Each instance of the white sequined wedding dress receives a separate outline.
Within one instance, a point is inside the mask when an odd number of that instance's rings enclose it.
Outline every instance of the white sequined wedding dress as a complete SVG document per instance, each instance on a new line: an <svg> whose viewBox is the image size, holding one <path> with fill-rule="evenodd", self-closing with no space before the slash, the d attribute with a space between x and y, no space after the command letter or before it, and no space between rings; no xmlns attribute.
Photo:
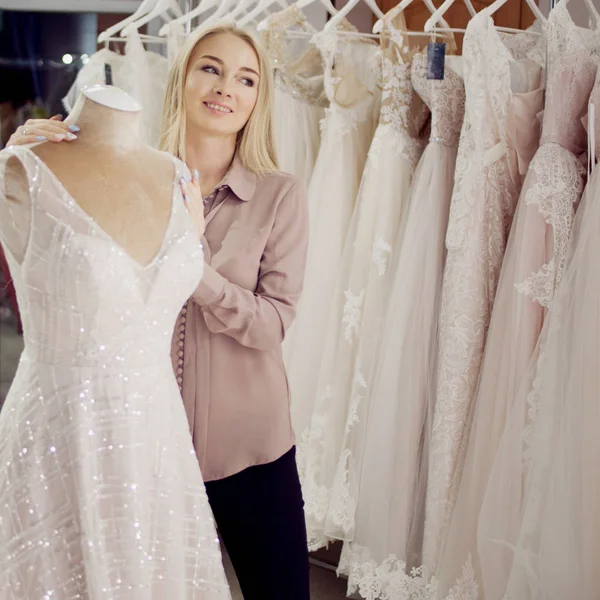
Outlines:
<svg viewBox="0 0 600 600"><path fill-rule="evenodd" d="M25 347L18 370L0 415L0 595L3 600L103 600L226 600L230 598L214 524L170 358L172 334L179 311L201 279L204 261L196 232L183 203L177 183L185 171L181 162L174 165L172 212L161 250L146 267L134 260L79 206L49 169L30 148L18 147L0 153L0 238L13 275L23 321ZM8 160L11 172L25 175L5 176Z"/></svg>

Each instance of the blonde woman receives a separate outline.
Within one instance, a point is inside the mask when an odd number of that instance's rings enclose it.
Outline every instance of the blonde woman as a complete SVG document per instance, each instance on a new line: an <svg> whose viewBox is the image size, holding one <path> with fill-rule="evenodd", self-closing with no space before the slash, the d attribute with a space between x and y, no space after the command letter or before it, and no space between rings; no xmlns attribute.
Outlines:
<svg viewBox="0 0 600 600"><path fill-rule="evenodd" d="M307 600L309 596L307 539L289 408L289 395L280 347L285 333L293 319L302 287L308 236L307 204L304 189L294 177L278 171L272 132L272 75L263 51L250 34L229 25L196 32L188 41L169 74L161 134L161 148L183 159L193 173L192 181L181 182L188 207L202 237L206 262L204 278L180 316L173 343L173 360L203 476L220 535L234 565L245 600ZM58 120L29 122L10 140L13 144L34 142L41 137L59 143L77 143L76 133Z"/></svg>

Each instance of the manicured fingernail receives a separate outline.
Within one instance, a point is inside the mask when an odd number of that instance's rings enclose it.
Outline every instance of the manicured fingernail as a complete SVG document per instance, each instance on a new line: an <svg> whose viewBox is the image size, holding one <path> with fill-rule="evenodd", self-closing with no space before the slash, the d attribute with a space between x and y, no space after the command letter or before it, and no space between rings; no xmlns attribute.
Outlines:
<svg viewBox="0 0 600 600"><path fill-rule="evenodd" d="M66 139L70 141L72 141L78 139L77 136L72 133L67 133L66 135Z"/></svg>
<svg viewBox="0 0 600 600"><path fill-rule="evenodd" d="M183 194L183 198L185 203L187 204L189 203L189 199L187 195L185 194Z"/></svg>
<svg viewBox="0 0 600 600"><path fill-rule="evenodd" d="M80 132L80 127L74 124L70 124L69 126L69 130L76 133L79 132Z"/></svg>
<svg viewBox="0 0 600 600"><path fill-rule="evenodd" d="M55 139L58 141L62 141L67 137L66 134L55 134Z"/></svg>
<svg viewBox="0 0 600 600"><path fill-rule="evenodd" d="M36 136L36 141L45 141L47 138L44 136Z"/></svg>
<svg viewBox="0 0 600 600"><path fill-rule="evenodd" d="M199 179L199 173L197 169L194 169L193 174L194 181Z"/></svg>
<svg viewBox="0 0 600 600"><path fill-rule="evenodd" d="M188 174L186 172L183 176L183 180L187 183L190 182L190 178Z"/></svg>

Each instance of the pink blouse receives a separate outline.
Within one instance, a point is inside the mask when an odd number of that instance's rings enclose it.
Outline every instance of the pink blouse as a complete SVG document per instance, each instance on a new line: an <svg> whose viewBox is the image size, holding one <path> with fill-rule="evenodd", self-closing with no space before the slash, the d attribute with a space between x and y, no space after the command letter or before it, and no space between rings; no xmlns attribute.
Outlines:
<svg viewBox="0 0 600 600"><path fill-rule="evenodd" d="M206 264L203 278L192 298L181 312L173 340L173 360L198 458L205 481L218 480L237 473L250 466L272 462L289 450L295 443L290 419L288 383L282 359L281 342L295 315L295 308L302 289L308 241L308 212L305 189L296 177L286 174L256 175L246 169L236 156L224 182L205 203L206 231L203 240Z"/></svg>

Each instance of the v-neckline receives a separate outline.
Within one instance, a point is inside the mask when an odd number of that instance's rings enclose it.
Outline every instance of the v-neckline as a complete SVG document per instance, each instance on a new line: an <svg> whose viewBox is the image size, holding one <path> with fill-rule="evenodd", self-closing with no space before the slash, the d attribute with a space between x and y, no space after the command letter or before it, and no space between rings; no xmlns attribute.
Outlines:
<svg viewBox="0 0 600 600"><path fill-rule="evenodd" d="M83 208L66 188L57 176L43 160L29 148L23 148L27 153L31 154L34 158L50 176L59 189L66 195L82 218L86 221L111 244L128 258L133 263L135 267L142 271L147 271L154 267L161 258L166 248L168 239L170 236L175 214L177 193L177 166L173 160L174 171L173 183L170 215L162 241L158 250L150 262L145 265L136 259L99 224L97 220L86 211Z"/></svg>

